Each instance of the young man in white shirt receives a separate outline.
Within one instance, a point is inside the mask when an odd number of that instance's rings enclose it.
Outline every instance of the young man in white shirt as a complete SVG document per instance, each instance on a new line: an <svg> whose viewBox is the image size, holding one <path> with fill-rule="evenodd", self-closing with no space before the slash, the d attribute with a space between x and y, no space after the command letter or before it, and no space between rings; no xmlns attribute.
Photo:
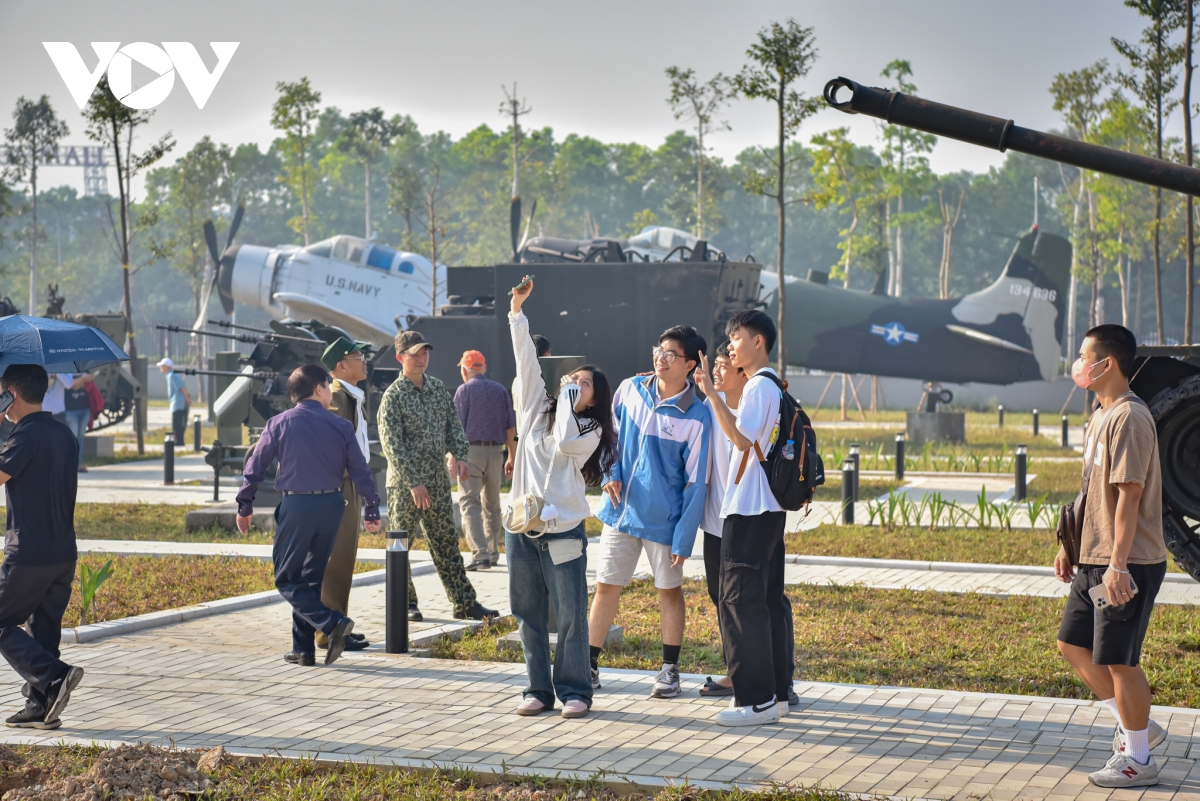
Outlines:
<svg viewBox="0 0 1200 801"><path fill-rule="evenodd" d="M722 515L719 624L735 698L730 708L719 712L714 722L731 727L774 723L787 713L793 666L790 654L790 606L784 594L784 533L786 514L775 498L754 446L765 458L779 433L780 388L764 373L772 373L768 360L778 334L772 318L757 309L735 314L728 322L730 364L750 376L740 399L736 415L715 391L704 356L695 377L711 403L716 422L733 444Z"/></svg>

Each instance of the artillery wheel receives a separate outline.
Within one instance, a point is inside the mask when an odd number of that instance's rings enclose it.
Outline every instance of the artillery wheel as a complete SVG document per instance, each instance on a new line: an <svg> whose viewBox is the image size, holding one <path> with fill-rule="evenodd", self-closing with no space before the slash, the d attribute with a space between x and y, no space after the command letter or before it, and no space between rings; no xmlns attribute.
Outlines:
<svg viewBox="0 0 1200 801"><path fill-rule="evenodd" d="M106 406L96 417L91 430L94 432L117 424L128 418L133 413L133 399L119 396L116 400L116 409Z"/></svg>
<svg viewBox="0 0 1200 801"><path fill-rule="evenodd" d="M1180 567L1200 582L1200 376L1195 376L1156 396L1150 407L1157 424L1164 498L1163 519L1165 544Z"/></svg>

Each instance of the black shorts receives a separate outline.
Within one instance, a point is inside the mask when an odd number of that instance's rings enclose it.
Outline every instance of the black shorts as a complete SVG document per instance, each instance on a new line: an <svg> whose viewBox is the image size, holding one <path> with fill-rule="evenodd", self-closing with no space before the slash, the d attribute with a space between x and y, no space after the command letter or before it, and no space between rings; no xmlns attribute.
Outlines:
<svg viewBox="0 0 1200 801"><path fill-rule="evenodd" d="M1132 600L1120 606L1110 606L1097 610L1088 592L1091 588L1103 583L1103 577L1108 565L1085 565L1080 568L1071 584L1057 639L1062 642L1093 651L1093 664L1135 666L1139 664L1141 650L1156 597L1166 573L1166 561L1150 565L1130 564L1128 568L1138 591Z"/></svg>

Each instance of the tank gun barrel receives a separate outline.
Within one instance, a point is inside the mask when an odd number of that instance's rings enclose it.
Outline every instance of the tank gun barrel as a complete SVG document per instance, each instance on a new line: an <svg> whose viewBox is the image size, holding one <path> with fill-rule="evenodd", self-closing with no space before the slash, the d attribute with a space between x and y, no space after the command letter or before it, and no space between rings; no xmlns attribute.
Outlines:
<svg viewBox="0 0 1200 801"><path fill-rule="evenodd" d="M191 376L204 376L245 377L261 380L266 380L278 377L278 374L273 372L259 372L245 373L233 371L211 370L206 370L194 368L185 368L175 367L175 372Z"/></svg>
<svg viewBox="0 0 1200 801"><path fill-rule="evenodd" d="M1000 151L1012 150L1193 196L1200 195L1200 169L1100 146L1015 125L1014 121L967 110L876 87L869 87L839 76L825 85L824 96L829 106L842 112L872 116L894 124ZM850 92L849 98L839 100L838 93L843 90Z"/></svg>
<svg viewBox="0 0 1200 801"><path fill-rule="evenodd" d="M249 343L258 343L263 341L263 337L259 336L253 336L246 334L238 334L208 331L199 329L189 328L173 325L163 325L161 324L156 326L157 329L173 332L189 333L221 338L232 339L240 342Z"/></svg>
<svg viewBox="0 0 1200 801"><path fill-rule="evenodd" d="M216 325L226 329L233 329L246 331L263 334L274 334L273 330L235 324L231 322L209 319L206 322L211 325Z"/></svg>
<svg viewBox="0 0 1200 801"><path fill-rule="evenodd" d="M217 332L171 325L161 325L156 325L156 329L174 332L189 333L235 340L241 342L254 344L266 341L288 341L301 342L309 344L320 343L320 339L282 335L273 332L260 336L254 336L247 334L240 334Z"/></svg>

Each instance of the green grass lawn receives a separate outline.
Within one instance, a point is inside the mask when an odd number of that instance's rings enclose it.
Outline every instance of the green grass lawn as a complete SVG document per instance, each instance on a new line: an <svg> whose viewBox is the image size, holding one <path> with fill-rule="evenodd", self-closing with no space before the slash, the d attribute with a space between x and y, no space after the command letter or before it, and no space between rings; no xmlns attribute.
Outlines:
<svg viewBox="0 0 1200 801"><path fill-rule="evenodd" d="M1011 530L971 528L937 529L915 528L888 530L879 526L823 524L814 529L786 534L785 539L786 552L794 554L867 558L1050 566L1058 549L1058 544L1052 531L1045 529L1015 529Z"/></svg>
<svg viewBox="0 0 1200 801"><path fill-rule="evenodd" d="M1055 640L1064 600L1030 597L994 598L982 595L803 585L787 588L794 613L796 680L807 680L1091 699L1091 692L1076 678L1056 649ZM1141 660L1159 705L1200 707L1200 622L1193 607L1161 605L1155 609ZM657 594L649 580L633 582L624 594L616 623L624 627L625 644L608 647L601 657L601 666L655 670L661 666L661 640ZM716 614L702 581L685 580L684 588L689 620L679 668L686 672L714 675L723 673ZM434 647L434 657L494 661L522 662L521 651L497 649L497 637L516 628L510 623L483 629L457 642L441 642Z"/></svg>

